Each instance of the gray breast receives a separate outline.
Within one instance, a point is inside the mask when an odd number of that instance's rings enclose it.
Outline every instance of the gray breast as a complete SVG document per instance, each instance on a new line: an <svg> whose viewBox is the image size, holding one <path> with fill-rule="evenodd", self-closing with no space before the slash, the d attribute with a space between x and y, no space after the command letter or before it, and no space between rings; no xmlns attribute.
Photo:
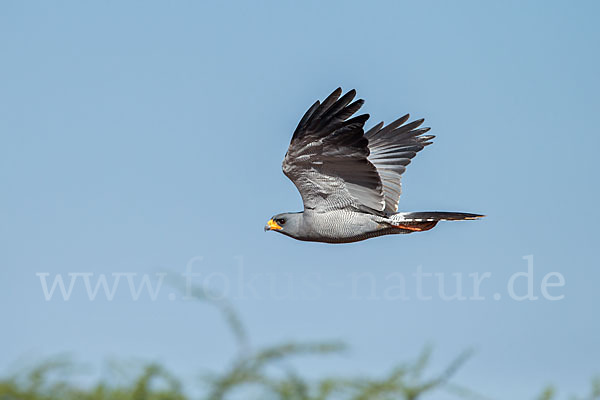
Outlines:
<svg viewBox="0 0 600 400"><path fill-rule="evenodd" d="M394 233L400 233L397 229L387 228L378 222L381 218L374 215L343 209L321 213L308 211L304 211L303 236L297 239L330 243L347 243L359 241L378 236Z"/></svg>

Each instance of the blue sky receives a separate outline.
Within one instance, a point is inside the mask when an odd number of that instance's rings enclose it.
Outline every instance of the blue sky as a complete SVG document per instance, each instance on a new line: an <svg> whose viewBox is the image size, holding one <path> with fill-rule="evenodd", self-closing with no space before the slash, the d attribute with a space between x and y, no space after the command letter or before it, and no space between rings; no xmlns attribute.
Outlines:
<svg viewBox="0 0 600 400"><path fill-rule="evenodd" d="M154 302L146 294L133 301L124 282L113 300L89 300L81 284L76 285L71 299L45 301L37 273L66 274L70 272L152 274L162 270L181 275L192 257L204 257L193 266L201 281L225 291L246 321L254 346L282 340L344 339L352 351L326 360L306 358L300 364L312 373L374 374L415 356L426 343L436 347L432 371L439 370L467 347L478 350L454 380L495 398L531 398L546 383L556 383L563 393L583 390L592 375L600 373L600 337L596 222L598 218L597 113L600 108L600 33L597 2L372 2L116 2L13 2L0 4L0 185L0 310L2 317L0 371L10 371L16 362L67 352L95 366L110 358L158 360L188 378L207 368L223 368L234 349L232 339L214 308L170 298L171 288L165 285ZM401 210L456 210L488 214L483 221L440 224L434 231L337 246L299 242L261 230L271 214L302 209L300 197L281 171L281 162L293 130L308 106L337 87L356 88L373 123L392 120L409 111L414 118L424 117L436 138L434 144L418 155L405 174ZM470 273L492 274L482 285L483 301L416 300L411 275L419 267L426 272L462 275L467 296ZM533 255L536 302L508 299L506 288L510 275L527 270L526 256ZM540 282L549 272L560 272L565 285L549 291L565 297L555 302L540 297ZM409 300L386 298L390 273L405 276ZM252 293L235 291L240 279L251 279ZM369 273L356 292L352 282L359 273ZM436 294L434 282L425 288Z"/></svg>

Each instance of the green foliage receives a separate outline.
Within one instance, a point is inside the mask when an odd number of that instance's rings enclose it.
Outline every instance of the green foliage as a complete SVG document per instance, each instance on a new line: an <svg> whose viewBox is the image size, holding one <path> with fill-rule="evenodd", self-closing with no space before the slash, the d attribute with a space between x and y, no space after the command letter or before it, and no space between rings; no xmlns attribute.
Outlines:
<svg viewBox="0 0 600 400"><path fill-rule="evenodd" d="M592 382L591 388L588 394L582 397L578 396L571 396L567 398L570 400L600 400L600 377L596 377ZM537 400L554 400L558 399L558 394L554 387L548 386L542 393Z"/></svg>
<svg viewBox="0 0 600 400"><path fill-rule="evenodd" d="M67 379L75 372L73 364L62 360L52 360L43 363L24 374L15 376L0 381L0 400L7 400L133 400L183 400L188 399L182 394L179 382L159 366L152 364L145 366L137 378L125 386L115 386L100 382L89 388L82 388ZM158 382L160 387L155 387ZM63 372L68 372L67 376Z"/></svg>
<svg viewBox="0 0 600 400"><path fill-rule="evenodd" d="M237 358L226 372L206 377L206 392L198 398L209 400L220 400L232 397L237 398L248 398L246 393L254 393L253 397L259 399L296 400L318 400L341 399L353 400L416 399L425 393L443 388L449 378L466 357L458 359L439 375L428 379L422 379L421 375L429 357L429 350L425 351L416 362L395 368L388 374L380 378L368 378L364 377L346 378L327 377L315 381L309 380L289 368L281 374L269 372L269 368L293 357L305 355L324 355L344 350L342 343L292 343L268 347ZM0 381L0 400L187 400L192 398L184 393L180 382L160 366L153 364L146 365L138 376L126 384L118 385L100 382L83 389L68 379L75 370L74 365L62 360L52 360L41 364L29 371Z"/></svg>
<svg viewBox="0 0 600 400"><path fill-rule="evenodd" d="M487 399L465 388L449 383L450 379L470 356L469 352L463 353L439 374L430 376L426 373L431 357L431 348L426 348L414 362L400 365L381 377L344 377L330 376L317 379L308 379L295 370L290 362L293 358L301 356L324 356L345 351L345 346L339 342L303 343L286 343L255 350L251 350L246 332L234 309L224 300L216 300L205 291L194 287L194 297L200 300L208 301L220 310L231 330L238 346L238 352L226 372L204 376L203 393L191 396L178 379L159 365L149 364L142 367L129 365L125 368L128 378L122 383L100 381L91 385L78 383L76 378L82 369L63 357L41 363L33 368L0 379L0 400L190 400L194 399L211 400L242 399L293 400L417 400L424 395L444 391L454 394L457 398L474 399ZM572 400L600 400L600 378L593 382L590 394L582 398L573 396ZM549 387L540 394L538 400L553 400L557 399L555 390Z"/></svg>

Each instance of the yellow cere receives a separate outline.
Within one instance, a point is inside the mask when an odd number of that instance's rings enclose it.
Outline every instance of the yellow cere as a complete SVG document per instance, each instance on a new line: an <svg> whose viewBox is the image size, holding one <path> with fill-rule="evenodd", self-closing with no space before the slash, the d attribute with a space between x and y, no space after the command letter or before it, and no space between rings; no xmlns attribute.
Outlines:
<svg viewBox="0 0 600 400"><path fill-rule="evenodd" d="M272 230L279 230L284 229L272 219L270 219L267 224L268 227Z"/></svg>

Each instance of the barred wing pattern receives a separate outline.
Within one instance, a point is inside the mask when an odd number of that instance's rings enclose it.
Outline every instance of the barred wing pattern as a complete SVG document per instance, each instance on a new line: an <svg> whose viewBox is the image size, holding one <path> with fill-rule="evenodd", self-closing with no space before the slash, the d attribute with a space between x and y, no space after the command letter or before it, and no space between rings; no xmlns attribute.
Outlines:
<svg viewBox="0 0 600 400"><path fill-rule="evenodd" d="M371 152L367 159L375 166L382 181L386 213L395 213L398 209L398 203L401 193L401 177L407 166L420 150L432 143L433 135L422 135L430 130L430 128L418 128L425 121L422 119L403 125L409 118L408 114L385 126L382 122L370 129L365 135L368 140L368 146Z"/></svg>
<svg viewBox="0 0 600 400"><path fill-rule="evenodd" d="M322 212L346 208L381 212L385 209L384 188L377 168L369 159L369 143L364 134L363 127L370 115L364 114L351 118L362 106L363 100L352 101L356 94L355 90L350 91L340 98L342 91L339 87L321 103L317 100L304 115L294 133L282 165L283 172L296 186L302 197L305 209L311 209Z"/></svg>
<svg viewBox="0 0 600 400"><path fill-rule="evenodd" d="M397 212L401 189L401 177L407 166L419 151L431 143L434 136L425 134L431 128L419 128L425 120L418 120L405 124L409 118L408 114L385 126L383 121L364 133L363 127L370 115L364 114L351 118L362 106L363 100L352 101L356 95L355 89L340 97L343 91L339 87L321 103L316 101L302 118L294 133L282 165L284 174L293 182L301 194L305 208L324 212L338 209L349 208L383 215Z"/></svg>

